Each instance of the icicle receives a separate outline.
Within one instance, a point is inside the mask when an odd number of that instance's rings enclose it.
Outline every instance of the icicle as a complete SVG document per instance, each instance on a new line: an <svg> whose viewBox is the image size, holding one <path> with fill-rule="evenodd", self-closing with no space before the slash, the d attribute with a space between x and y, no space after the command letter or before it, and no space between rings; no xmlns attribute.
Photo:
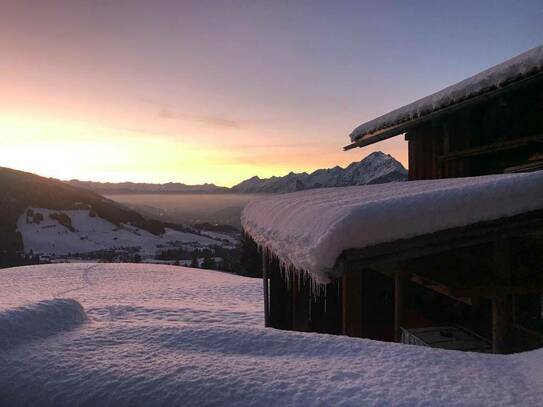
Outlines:
<svg viewBox="0 0 543 407"><path fill-rule="evenodd" d="M289 288L294 288L292 281L295 275L297 278L297 287L299 291L301 288L301 282L303 278L304 283L309 285L311 298L315 301L320 296L323 289L326 290L326 283L317 282L310 273L305 270L296 268L289 259L278 257L269 247L254 240L251 235L244 230L243 232L245 237L256 245L259 253L266 256L270 265L273 261L277 261L279 265L279 272L281 277L286 283Z"/></svg>

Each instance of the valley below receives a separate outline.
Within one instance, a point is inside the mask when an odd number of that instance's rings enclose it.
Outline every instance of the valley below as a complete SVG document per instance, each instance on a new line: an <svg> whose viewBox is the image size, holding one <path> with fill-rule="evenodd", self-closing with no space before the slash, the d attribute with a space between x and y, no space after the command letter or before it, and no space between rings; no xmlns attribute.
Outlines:
<svg viewBox="0 0 543 407"><path fill-rule="evenodd" d="M248 194L244 193L117 193L105 195L110 199L150 217L166 222L180 223L192 225L206 223L217 225L227 225L240 228L240 216L244 206L250 201L266 195L261 193Z"/></svg>

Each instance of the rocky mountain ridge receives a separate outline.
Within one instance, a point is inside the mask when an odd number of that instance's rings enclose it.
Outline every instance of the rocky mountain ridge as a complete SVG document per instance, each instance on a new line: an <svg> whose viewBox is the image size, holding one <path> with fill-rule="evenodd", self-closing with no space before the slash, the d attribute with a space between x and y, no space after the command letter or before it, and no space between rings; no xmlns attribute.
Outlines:
<svg viewBox="0 0 543 407"><path fill-rule="evenodd" d="M108 183L72 180L66 182L72 186L89 189L102 194L127 193L226 193L230 192L239 193L284 193L315 188L334 187L373 184L397 181L403 181L407 179L407 171L400 162L390 155L379 151L372 153L360 161L352 163L344 168L338 166L327 169L319 169L311 173L297 173L291 172L284 176L275 176L268 178L252 177L230 188L218 186L213 184L191 185L180 183L171 183L159 184L126 182L118 183Z"/></svg>
<svg viewBox="0 0 543 407"><path fill-rule="evenodd" d="M249 193L283 193L315 188L335 187L374 184L397 181L407 181L407 171L402 164L391 156L379 151L369 155L359 162L354 162L344 168L338 166L328 169L320 169L310 173L291 173L282 177L260 178L255 176L233 187L232 192Z"/></svg>

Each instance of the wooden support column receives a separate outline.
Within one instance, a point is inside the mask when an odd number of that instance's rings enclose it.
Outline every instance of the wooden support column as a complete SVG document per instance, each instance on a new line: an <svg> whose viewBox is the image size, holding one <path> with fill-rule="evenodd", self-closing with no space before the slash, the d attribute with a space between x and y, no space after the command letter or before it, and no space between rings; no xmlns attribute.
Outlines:
<svg viewBox="0 0 543 407"><path fill-rule="evenodd" d="M512 302L511 295L505 294L497 294L492 299L492 351L499 354L508 353L511 351L510 327L512 322ZM494 244L495 275L500 285L507 286L511 284L511 257L510 242L506 241L499 241Z"/></svg>
<svg viewBox="0 0 543 407"><path fill-rule="evenodd" d="M269 303L269 287L268 270L268 266L266 253L263 249L262 254L262 273L263 285L264 307L264 315L265 327L270 327L269 308L270 304Z"/></svg>
<svg viewBox="0 0 543 407"><path fill-rule="evenodd" d="M310 307L311 295L309 282L305 280L301 274L295 273L292 277L292 316L293 320L292 322L293 328L291 329L298 331L310 331L309 322L311 317L310 314Z"/></svg>
<svg viewBox="0 0 543 407"><path fill-rule="evenodd" d="M346 267L342 279L342 332L344 335L356 337L362 337L362 270L355 270L350 267Z"/></svg>
<svg viewBox="0 0 543 407"><path fill-rule="evenodd" d="M394 338L395 342L400 342L401 338L401 327L404 326L405 316L405 312L407 289L407 285L408 281L406 277L399 272L397 272L394 277L395 294L394 303Z"/></svg>
<svg viewBox="0 0 543 407"><path fill-rule="evenodd" d="M341 280L337 280L327 285L326 290L326 332L333 334L341 334L342 315L341 290Z"/></svg>
<svg viewBox="0 0 543 407"><path fill-rule="evenodd" d="M510 329L512 304L510 295L503 295L492 298L492 349L493 353L501 354L510 352Z"/></svg>

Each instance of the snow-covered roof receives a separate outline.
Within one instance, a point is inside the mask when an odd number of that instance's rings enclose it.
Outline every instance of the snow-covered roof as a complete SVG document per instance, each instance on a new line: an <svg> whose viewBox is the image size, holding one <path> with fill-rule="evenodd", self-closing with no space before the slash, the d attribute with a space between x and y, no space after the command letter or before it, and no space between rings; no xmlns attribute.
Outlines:
<svg viewBox="0 0 543 407"><path fill-rule="evenodd" d="M397 135L406 131L401 125L459 103L498 89L504 88L523 79L543 72L543 44L528 51L444 89L358 126L350 134L351 143L364 141L359 145L364 145ZM384 134L390 127L391 131Z"/></svg>
<svg viewBox="0 0 543 407"><path fill-rule="evenodd" d="M283 264L309 273L316 282L326 283L337 259L344 250L364 248L378 244L424 235L443 230L511 216L543 208L543 171L529 173L492 175L488 176L389 183L384 184L310 190L262 198L248 203L242 214L242 226L258 245L265 248L278 257Z"/></svg>

